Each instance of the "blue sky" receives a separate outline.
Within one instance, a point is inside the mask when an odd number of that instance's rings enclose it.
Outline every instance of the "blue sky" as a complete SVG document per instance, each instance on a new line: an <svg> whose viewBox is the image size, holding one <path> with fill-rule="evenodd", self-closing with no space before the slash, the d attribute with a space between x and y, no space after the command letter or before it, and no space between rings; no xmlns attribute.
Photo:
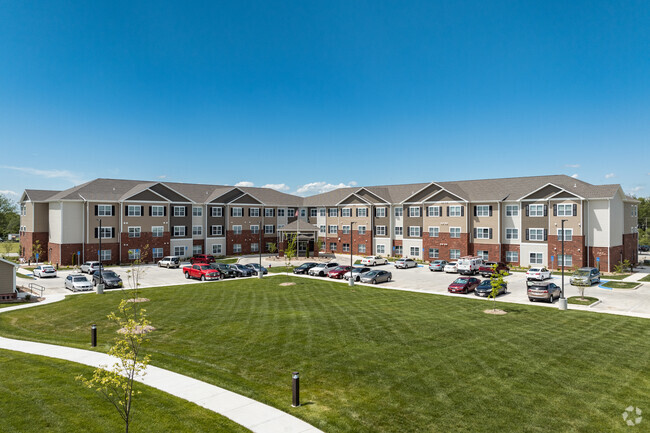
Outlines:
<svg viewBox="0 0 650 433"><path fill-rule="evenodd" d="M650 2L404 1L238 1L234 2L94 1L0 1L0 181L0 190L14 199L25 189L63 189L99 177L223 184L271 185L283 191L309 195L341 185L366 185L441 181L565 173L594 184L620 183L628 194L650 196Z"/></svg>

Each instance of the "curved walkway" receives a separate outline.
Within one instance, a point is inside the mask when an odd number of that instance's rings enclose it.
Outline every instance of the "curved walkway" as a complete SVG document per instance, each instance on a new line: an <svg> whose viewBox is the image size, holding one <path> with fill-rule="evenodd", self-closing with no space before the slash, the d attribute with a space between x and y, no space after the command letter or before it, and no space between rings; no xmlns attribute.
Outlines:
<svg viewBox="0 0 650 433"><path fill-rule="evenodd" d="M149 365L145 376L138 378L139 382L194 403L209 410L220 414L256 433L317 433L321 431L305 422L280 410L216 386L174 372ZM0 349L10 350L65 360L95 367L102 365L113 365L116 359L103 353L68 347L0 337ZM53 296L39 303L25 304L13 307L0 308L0 313L61 301L66 296Z"/></svg>

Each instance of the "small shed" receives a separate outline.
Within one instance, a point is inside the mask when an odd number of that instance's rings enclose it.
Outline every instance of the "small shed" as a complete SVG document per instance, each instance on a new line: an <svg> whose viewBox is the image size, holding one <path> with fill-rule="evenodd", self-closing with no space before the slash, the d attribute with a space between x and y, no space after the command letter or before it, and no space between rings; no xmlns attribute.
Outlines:
<svg viewBox="0 0 650 433"><path fill-rule="evenodd" d="M17 295L16 286L16 269L17 265L12 262L0 258L0 301L16 299Z"/></svg>

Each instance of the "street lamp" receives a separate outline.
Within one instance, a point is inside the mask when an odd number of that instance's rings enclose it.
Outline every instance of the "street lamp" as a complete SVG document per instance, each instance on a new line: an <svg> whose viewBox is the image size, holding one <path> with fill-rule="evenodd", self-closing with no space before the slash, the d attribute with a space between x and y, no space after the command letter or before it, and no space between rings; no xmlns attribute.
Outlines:
<svg viewBox="0 0 650 433"><path fill-rule="evenodd" d="M561 240L562 244L562 269L561 294L559 302L559 310L567 310L567 301L565 297L564 284L565 257L565 251L564 247L565 241L565 236L564 223L569 220L563 219L561 221L561 230L562 236Z"/></svg>
<svg viewBox="0 0 650 433"><path fill-rule="evenodd" d="M352 274L353 260L353 226L354 222L351 222L350 225L350 278L348 279L349 285L350 287L354 286L354 278Z"/></svg>
<svg viewBox="0 0 650 433"><path fill-rule="evenodd" d="M262 245L263 239L262 232L264 229L264 225L265 209L266 208L262 207L262 217L261 224L259 228L259 243L258 247L259 253L259 263L258 278L263 278L262 263Z"/></svg>
<svg viewBox="0 0 650 433"><path fill-rule="evenodd" d="M98 236L99 240L98 251L98 259L99 265L98 272L99 280L97 284L97 294L103 294L104 286L102 276L102 267L101 250L102 228L102 222L101 218L98 219L99 223Z"/></svg>

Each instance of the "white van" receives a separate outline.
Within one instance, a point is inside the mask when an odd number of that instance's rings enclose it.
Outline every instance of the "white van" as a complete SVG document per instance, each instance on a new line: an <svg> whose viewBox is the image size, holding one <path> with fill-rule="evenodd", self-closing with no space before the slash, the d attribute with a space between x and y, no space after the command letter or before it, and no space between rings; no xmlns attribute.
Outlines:
<svg viewBox="0 0 650 433"><path fill-rule="evenodd" d="M458 262L457 268L459 273L465 275L473 275L478 273L480 267L484 262L482 258L475 256L465 256L458 259L457 264Z"/></svg>

